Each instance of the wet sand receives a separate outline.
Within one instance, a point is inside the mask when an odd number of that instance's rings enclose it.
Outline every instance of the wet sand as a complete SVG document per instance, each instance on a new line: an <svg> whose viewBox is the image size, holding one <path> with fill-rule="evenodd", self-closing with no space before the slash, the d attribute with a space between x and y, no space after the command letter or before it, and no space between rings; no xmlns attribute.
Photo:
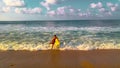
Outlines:
<svg viewBox="0 0 120 68"><path fill-rule="evenodd" d="M42 50L40 51L0 51L0 68L120 68L120 50L94 50L88 51L72 50L66 50L62 51L56 50Z"/></svg>

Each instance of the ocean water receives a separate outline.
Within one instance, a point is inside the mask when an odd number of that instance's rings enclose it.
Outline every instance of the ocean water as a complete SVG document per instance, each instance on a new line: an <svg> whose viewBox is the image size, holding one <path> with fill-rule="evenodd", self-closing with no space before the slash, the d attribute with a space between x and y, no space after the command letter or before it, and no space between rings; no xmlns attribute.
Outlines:
<svg viewBox="0 0 120 68"><path fill-rule="evenodd" d="M120 20L84 20L76 21L72 20L74 21L16 21L18 22L14 21L0 22L0 50L36 50L47 50L51 48L51 47L49 44L54 34L56 34L60 40L61 41L60 50L85 50L102 49L120 49Z"/></svg>

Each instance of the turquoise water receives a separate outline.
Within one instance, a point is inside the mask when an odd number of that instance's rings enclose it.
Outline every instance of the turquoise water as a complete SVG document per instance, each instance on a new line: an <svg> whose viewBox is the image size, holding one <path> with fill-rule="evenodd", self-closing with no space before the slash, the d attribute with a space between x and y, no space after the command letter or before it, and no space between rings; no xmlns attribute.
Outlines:
<svg viewBox="0 0 120 68"><path fill-rule="evenodd" d="M48 21L44 22L38 21L30 21L8 22L0 22L0 50L46 50L51 48L49 44L50 41L54 34L56 34L60 40L61 41L61 45L60 49L63 50L70 50L68 49L77 50L84 50L101 49L120 49L120 20L100 20L102 21L96 20L90 20L92 21L86 20L82 20L84 21Z"/></svg>

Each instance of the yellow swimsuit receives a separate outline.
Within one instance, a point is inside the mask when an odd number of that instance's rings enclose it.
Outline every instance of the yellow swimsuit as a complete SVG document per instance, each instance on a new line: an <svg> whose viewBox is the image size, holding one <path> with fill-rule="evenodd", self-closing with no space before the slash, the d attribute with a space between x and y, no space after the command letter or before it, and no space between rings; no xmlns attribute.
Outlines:
<svg viewBox="0 0 120 68"><path fill-rule="evenodd" d="M53 49L59 49L60 45L60 41L57 39L55 39L55 41Z"/></svg>

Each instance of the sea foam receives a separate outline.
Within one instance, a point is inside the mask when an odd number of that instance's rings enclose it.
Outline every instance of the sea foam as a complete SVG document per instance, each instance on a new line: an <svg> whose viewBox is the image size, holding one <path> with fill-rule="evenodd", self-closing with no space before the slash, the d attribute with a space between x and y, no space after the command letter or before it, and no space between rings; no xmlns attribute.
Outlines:
<svg viewBox="0 0 120 68"><path fill-rule="evenodd" d="M15 24L0 24L0 50L28 50L32 51L37 50L47 50L51 49L51 46L49 44L54 34L56 34L60 40L61 43L60 50L85 50L102 49L120 49L120 24L113 21L107 21L99 22L99 23L96 21L73 21L73 23L69 23L72 21L68 22L45 22L41 23L41 22L36 24L35 22L27 22L29 23L24 22L21 24L17 24L15 21Z"/></svg>
<svg viewBox="0 0 120 68"><path fill-rule="evenodd" d="M68 45L61 45L59 49L60 50L88 50L101 49L120 49L120 42L119 44L109 43L102 43L100 44L99 42L95 42L93 45L92 43L86 44L86 43L75 46L73 45L74 46ZM27 43L26 45L26 43L18 44L14 42L15 43L5 44L0 43L0 50L28 50L32 51L41 50L47 50L51 49L51 45L47 44L31 44Z"/></svg>

